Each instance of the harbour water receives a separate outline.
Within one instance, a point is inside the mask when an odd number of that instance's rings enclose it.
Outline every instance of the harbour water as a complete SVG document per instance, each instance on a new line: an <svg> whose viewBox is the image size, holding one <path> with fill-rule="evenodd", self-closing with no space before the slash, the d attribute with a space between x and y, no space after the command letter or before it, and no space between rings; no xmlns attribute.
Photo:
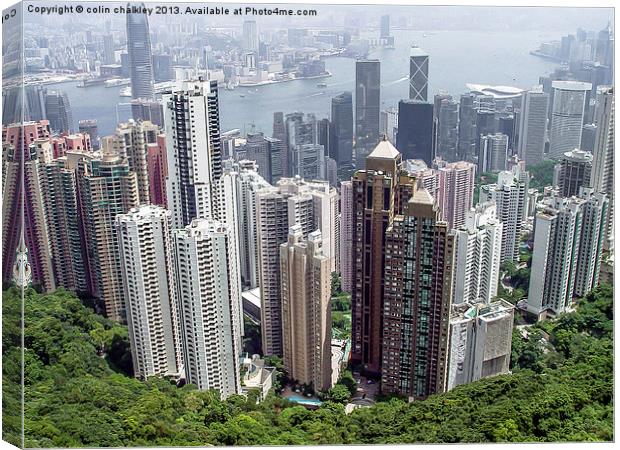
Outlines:
<svg viewBox="0 0 620 450"><path fill-rule="evenodd" d="M396 48L372 50L368 58L378 58L381 62L381 107L397 106L399 100L408 97L409 48L413 44L419 45L430 54L429 79L429 102L436 92L445 91L456 96L467 91L466 83L515 86L521 88L528 88L538 83L539 76L546 75L557 67L556 63L531 55L530 51L537 48L541 42L559 38L558 33L541 32L537 33L513 31L506 32L464 31L394 31ZM273 115L274 111L315 113L318 118L329 117L332 97L346 90L354 91L355 75L355 60L350 58L332 57L326 59L326 67L332 74L330 78L301 80L254 87L220 91L220 118L222 131L239 128L245 131L256 130L271 134ZM57 85L59 89L65 90L69 97L76 128L78 119L98 119L100 136L112 133L118 121L126 120L129 116L128 98L118 96L121 88L107 88L100 86L79 89L76 82L68 82ZM327 87L316 87L320 80Z"/></svg>

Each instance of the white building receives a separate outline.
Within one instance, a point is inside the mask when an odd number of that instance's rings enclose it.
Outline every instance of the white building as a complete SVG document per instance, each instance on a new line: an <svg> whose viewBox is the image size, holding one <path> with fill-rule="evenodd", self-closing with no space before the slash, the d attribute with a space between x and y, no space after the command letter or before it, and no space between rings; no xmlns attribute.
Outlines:
<svg viewBox="0 0 620 450"><path fill-rule="evenodd" d="M452 163L448 163L439 160L435 160L435 165L439 164L437 169L438 175L438 187L436 200L441 211L441 215L442 219L448 222L450 229L457 228L465 222L465 217L467 213L473 205L473 199L475 184L475 180L476 166L469 162L461 161Z"/></svg>
<svg viewBox="0 0 620 450"><path fill-rule="evenodd" d="M222 161L219 120L217 82L197 80L184 82L163 95L168 170L167 189L168 207L172 210L174 228L179 229L187 225L195 218L213 218L213 192L215 184L222 175Z"/></svg>
<svg viewBox="0 0 620 450"><path fill-rule="evenodd" d="M491 201L495 202L497 209L497 216L503 225L501 262L510 261L517 261L519 257L519 243L525 218L526 218L529 183L529 174L519 165L514 165L511 171L503 171L499 173L497 183L481 186L479 203Z"/></svg>
<svg viewBox="0 0 620 450"><path fill-rule="evenodd" d="M116 221L123 278L129 336L135 376L142 379L154 376L179 376L182 371L182 347L179 326L177 292L174 271L174 257L171 233L171 213L162 207L150 205L144 205L117 216Z"/></svg>
<svg viewBox="0 0 620 450"><path fill-rule="evenodd" d="M226 225L211 220L195 219L186 228L175 231L175 247L177 259L177 283L179 292L186 378L188 383L192 383L202 390L217 389L223 398L241 392L239 360L241 344L240 306L241 298L238 269L234 261L234 245L232 234Z"/></svg>
<svg viewBox="0 0 620 450"><path fill-rule="evenodd" d="M450 390L459 385L473 382L482 378L508 373L511 353L511 347L514 313L514 307L509 303L501 299L490 304L466 304L454 305L450 322L450 335L449 358L446 389Z"/></svg>
<svg viewBox="0 0 620 450"><path fill-rule="evenodd" d="M543 162L547 124L547 119L549 100L549 94L542 91L542 86L536 86L536 87L522 94L518 128L518 139L517 150L519 157L525 161L526 166L538 164Z"/></svg>
<svg viewBox="0 0 620 450"><path fill-rule="evenodd" d="M256 193L272 187L258 172L255 161L241 160L233 170L238 170L237 183L238 232L240 252L240 269L241 277L244 288L251 289L259 286L258 247L256 205Z"/></svg>
<svg viewBox="0 0 620 450"><path fill-rule="evenodd" d="M554 90L553 95L553 104L549 138L550 142L549 157L555 159L561 158L564 153L580 147L584 115L585 111L587 93L592 89L591 83L575 81L553 81L552 86Z"/></svg>
<svg viewBox="0 0 620 450"><path fill-rule="evenodd" d="M583 297L599 284L600 269L604 242L605 230L607 225L609 212L609 201L605 194L593 190L589 188L582 188L580 192L580 197L586 201L582 206L581 230L582 230L579 248L579 254L576 272L574 294L579 297Z"/></svg>
<svg viewBox="0 0 620 450"><path fill-rule="evenodd" d="M489 304L496 295L499 275L502 237L502 223L496 218L496 205L492 202L479 204L468 212L465 225L455 230L455 265L453 285L453 305L465 302L474 303L481 302Z"/></svg>

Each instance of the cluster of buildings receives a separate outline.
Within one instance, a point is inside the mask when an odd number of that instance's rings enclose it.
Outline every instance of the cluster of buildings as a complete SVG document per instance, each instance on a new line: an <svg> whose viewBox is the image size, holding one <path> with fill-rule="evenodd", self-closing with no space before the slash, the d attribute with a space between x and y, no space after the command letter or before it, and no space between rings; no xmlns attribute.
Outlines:
<svg viewBox="0 0 620 450"><path fill-rule="evenodd" d="M57 129L44 117L3 126L3 283L33 284L48 292L60 287L93 297L101 313L128 326L135 376L167 376L220 392L223 397L257 388L262 399L271 386L273 372L259 357L243 355L243 293L258 294L263 355L280 355L290 378L324 392L332 386L331 274L340 273L343 289L352 295L351 365L379 382L381 392L420 399L484 377L508 372L515 307L497 296L501 263L518 263L523 237L532 229L533 250L528 298L523 309L540 318L561 313L598 284L603 249L610 249L613 202L614 88L600 84L591 103L592 85L578 80L553 80L550 93L544 86L528 91L476 85L457 102L443 92L428 102L429 54L413 46L410 57L409 98L400 102L397 110L380 111L380 61L356 61L356 91L333 97L330 120L299 112L274 114L273 134L220 132L218 82L200 78L173 86L155 102L153 61L146 17L127 17L128 53L135 119L118 125L114 135L98 138L93 121L81 121L79 134ZM556 182L541 193L531 188L528 167L547 158L557 159ZM478 203L474 204L476 172L496 172L498 181L480 187ZM243 45L254 52L260 44L254 26L245 22ZM591 150L582 149L586 112L592 109ZM383 45L390 45L389 24L382 34Z"/></svg>

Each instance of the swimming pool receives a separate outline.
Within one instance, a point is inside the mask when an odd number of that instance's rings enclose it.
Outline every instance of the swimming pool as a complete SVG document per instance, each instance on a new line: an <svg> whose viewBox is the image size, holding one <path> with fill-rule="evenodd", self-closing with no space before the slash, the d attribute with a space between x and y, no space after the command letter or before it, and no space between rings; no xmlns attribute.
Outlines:
<svg viewBox="0 0 620 450"><path fill-rule="evenodd" d="M290 396L286 397L289 401L301 404L305 404L318 406L322 404L320 400L312 398L305 397L301 395L297 394L291 394Z"/></svg>

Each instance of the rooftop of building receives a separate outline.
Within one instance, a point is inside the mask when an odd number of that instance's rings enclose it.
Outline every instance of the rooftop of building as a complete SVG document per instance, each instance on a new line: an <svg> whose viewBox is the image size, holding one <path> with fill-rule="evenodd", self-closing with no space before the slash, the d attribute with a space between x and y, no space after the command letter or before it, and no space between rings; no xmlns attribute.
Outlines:
<svg viewBox="0 0 620 450"><path fill-rule="evenodd" d="M501 86L503 85L496 86L470 83L466 83L467 88L470 89L471 93L491 96L495 98L501 99L512 98L520 96L525 90L520 88L508 86Z"/></svg>
<svg viewBox="0 0 620 450"><path fill-rule="evenodd" d="M413 45L410 50L410 57L427 57L429 56L428 52L425 51L421 48L416 45Z"/></svg>
<svg viewBox="0 0 620 450"><path fill-rule="evenodd" d="M590 162L593 160L593 156L591 152L582 150L575 148L574 150L568 151L564 153L564 157L571 160L585 162Z"/></svg>
<svg viewBox="0 0 620 450"><path fill-rule="evenodd" d="M375 148L368 156L368 158L389 159L393 159L399 157L400 153L388 139L384 136L383 138Z"/></svg>
<svg viewBox="0 0 620 450"><path fill-rule="evenodd" d="M555 89L574 91L587 91L592 89L592 84L590 83L578 81L568 80L557 80L552 82L552 87Z"/></svg>

